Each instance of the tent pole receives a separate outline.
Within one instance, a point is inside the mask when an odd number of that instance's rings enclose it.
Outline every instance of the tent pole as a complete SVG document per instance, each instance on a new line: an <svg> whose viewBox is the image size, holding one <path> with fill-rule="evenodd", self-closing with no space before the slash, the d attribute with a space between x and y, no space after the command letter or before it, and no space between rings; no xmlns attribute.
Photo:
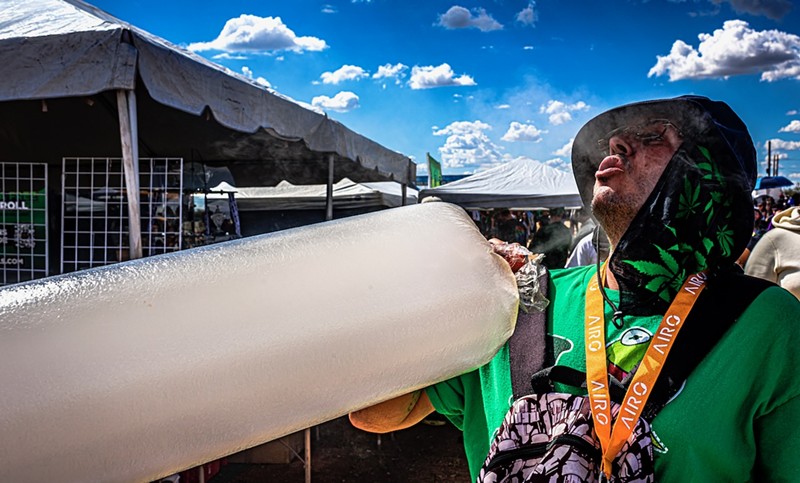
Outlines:
<svg viewBox="0 0 800 483"><path fill-rule="evenodd" d="M304 432L305 459L304 463L305 471L305 483L311 483L312 479L311 468L311 438L310 436L311 432L310 428L306 428Z"/></svg>
<svg viewBox="0 0 800 483"><path fill-rule="evenodd" d="M140 171L139 160L138 137L138 115L137 102L135 90L129 90L131 91L126 91L128 103L129 119L130 120L131 136L132 158L134 169L137 193L140 193L140 181L139 177Z"/></svg>
<svg viewBox="0 0 800 483"><path fill-rule="evenodd" d="M326 221L333 220L333 190L334 168L334 155L329 153L328 158L328 175L326 195Z"/></svg>
<svg viewBox="0 0 800 483"><path fill-rule="evenodd" d="M130 128L131 132L131 152L133 180L135 183L135 187L136 227L136 237L138 241L137 245L136 258L141 258L143 255L141 222L140 175L138 139L138 113L135 89L125 91L127 96ZM133 233L132 225L129 222L129 233Z"/></svg>
<svg viewBox="0 0 800 483"><path fill-rule="evenodd" d="M138 140L134 133L138 134L136 119L135 97L130 98L134 103L134 107L129 107L129 97L125 90L117 90L117 99L124 172L126 184L126 192L128 201L129 259L137 259L142 257L141 228L139 187L138 154Z"/></svg>
<svg viewBox="0 0 800 483"><path fill-rule="evenodd" d="M401 187L401 206L405 206L407 203L407 184L402 182Z"/></svg>

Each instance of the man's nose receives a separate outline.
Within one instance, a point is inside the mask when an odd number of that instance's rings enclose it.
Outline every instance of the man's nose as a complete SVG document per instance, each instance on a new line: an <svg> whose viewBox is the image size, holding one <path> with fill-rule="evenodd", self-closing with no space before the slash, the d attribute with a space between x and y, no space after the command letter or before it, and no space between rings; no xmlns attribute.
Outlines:
<svg viewBox="0 0 800 483"><path fill-rule="evenodd" d="M620 154L624 156L629 156L633 154L633 149L631 145L624 137L614 135L609 140L609 154Z"/></svg>

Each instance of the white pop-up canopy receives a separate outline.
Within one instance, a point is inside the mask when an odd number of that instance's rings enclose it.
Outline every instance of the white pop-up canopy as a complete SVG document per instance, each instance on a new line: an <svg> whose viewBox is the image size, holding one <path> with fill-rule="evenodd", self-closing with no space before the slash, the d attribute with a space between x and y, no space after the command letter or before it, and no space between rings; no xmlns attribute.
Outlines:
<svg viewBox="0 0 800 483"><path fill-rule="evenodd" d="M578 207L582 206L577 186L572 174L548 166L540 162L526 158L519 158L515 160L435 188L420 190L419 199L429 196L436 196L444 201L456 204L468 209L502 208L529 209L568 207Z"/></svg>
<svg viewBox="0 0 800 483"><path fill-rule="evenodd" d="M211 189L211 193L206 196L210 199L227 199L227 192L234 192L239 211L282 210L325 209L327 205L327 186L323 184L309 185L295 185L285 180L273 187L235 187L223 182ZM345 177L333 185L333 207L337 209L350 209L376 207L396 207L417 203L417 190L407 189L405 204L402 202L401 186L393 182L356 183Z"/></svg>

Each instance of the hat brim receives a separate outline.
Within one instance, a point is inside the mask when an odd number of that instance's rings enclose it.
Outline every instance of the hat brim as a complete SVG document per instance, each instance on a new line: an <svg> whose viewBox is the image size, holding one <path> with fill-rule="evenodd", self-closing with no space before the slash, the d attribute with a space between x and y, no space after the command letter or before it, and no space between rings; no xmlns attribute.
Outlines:
<svg viewBox="0 0 800 483"><path fill-rule="evenodd" d="M653 119L667 119L679 128L684 135L689 135L695 139L703 137L708 131L710 124L707 111L689 98L674 98L639 102L621 106L605 112L588 121L577 134L572 146L572 163L573 171L584 206L590 210L596 173L604 156L597 142L615 129L629 125L635 125Z"/></svg>

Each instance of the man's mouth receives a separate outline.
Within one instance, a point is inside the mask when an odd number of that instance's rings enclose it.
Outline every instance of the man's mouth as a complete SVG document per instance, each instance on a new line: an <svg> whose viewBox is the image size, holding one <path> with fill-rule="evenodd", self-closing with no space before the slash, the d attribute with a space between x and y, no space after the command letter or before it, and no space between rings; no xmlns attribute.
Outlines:
<svg viewBox="0 0 800 483"><path fill-rule="evenodd" d="M620 156L616 155L604 157L597 170L595 176L597 180L602 182L615 175L625 173L624 163Z"/></svg>

